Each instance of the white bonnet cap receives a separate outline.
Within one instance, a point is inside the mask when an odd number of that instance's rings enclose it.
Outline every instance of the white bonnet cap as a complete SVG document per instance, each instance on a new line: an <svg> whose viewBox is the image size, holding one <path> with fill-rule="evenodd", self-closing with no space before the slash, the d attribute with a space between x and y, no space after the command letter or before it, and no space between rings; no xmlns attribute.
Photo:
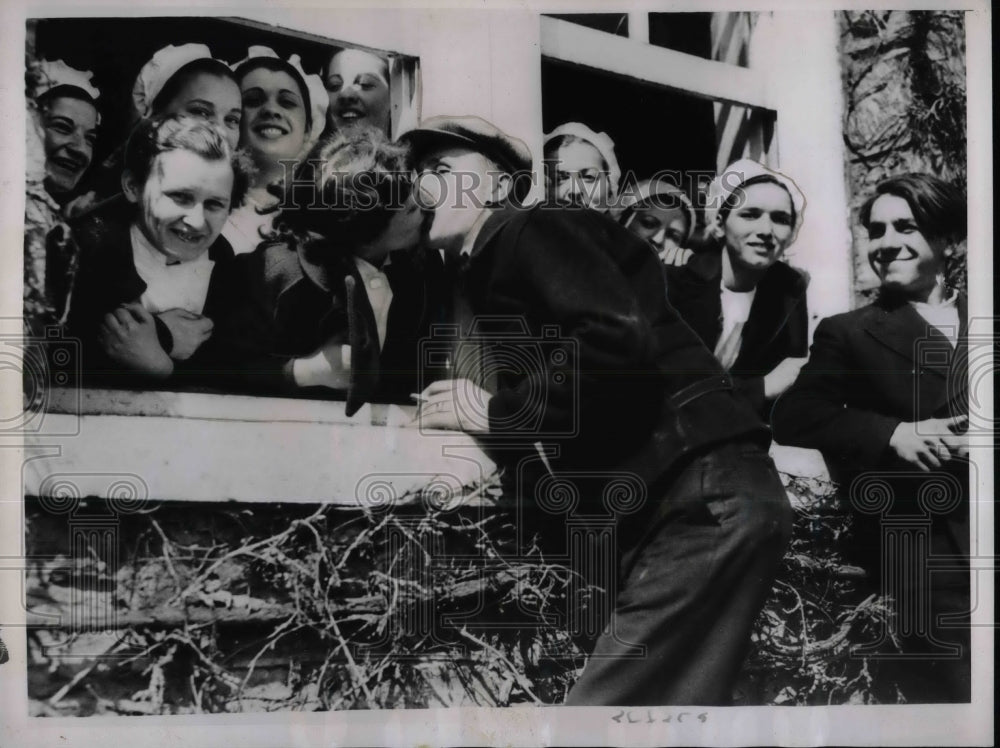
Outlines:
<svg viewBox="0 0 1000 748"><path fill-rule="evenodd" d="M196 60L202 59L211 60L215 59L206 45L198 43L188 43L181 45L169 45L158 50L142 68L134 84L132 94L133 105L138 115L142 120L151 116L153 102L171 78L184 66ZM219 61L223 65L227 64Z"/></svg>
<svg viewBox="0 0 1000 748"><path fill-rule="evenodd" d="M236 73L245 65L258 58L271 58L279 60L293 69L300 75L307 88L312 126L307 136L303 152L308 151L317 140L324 130L326 122L326 114L329 103L329 97L321 77L317 74L308 74L302 66L300 55L292 54L287 60L283 60L273 49L262 45L253 45L248 48L247 57L230 66Z"/></svg>
<svg viewBox="0 0 1000 748"><path fill-rule="evenodd" d="M39 74L34 82L33 98L37 98L59 86L70 86L80 89L95 102L100 97L100 91L91 82L94 73L87 71L82 71L71 67L62 60L41 60L35 67Z"/></svg>
<svg viewBox="0 0 1000 748"><path fill-rule="evenodd" d="M621 170L614 151L614 141L604 132L597 133L583 123L575 122L569 122L556 127L553 131L544 136L543 146L547 145L551 140L561 136L574 136L593 145L599 152L608 166L611 197L617 196Z"/></svg>
<svg viewBox="0 0 1000 748"><path fill-rule="evenodd" d="M794 240L803 222L806 200L804 195L792 179L781 173L770 169L752 159L740 159L730 165L711 182L708 188L705 216L707 226L713 226L722 207L735 191L750 180L759 177L769 177L783 186L790 194L795 214L794 226L789 243Z"/></svg>

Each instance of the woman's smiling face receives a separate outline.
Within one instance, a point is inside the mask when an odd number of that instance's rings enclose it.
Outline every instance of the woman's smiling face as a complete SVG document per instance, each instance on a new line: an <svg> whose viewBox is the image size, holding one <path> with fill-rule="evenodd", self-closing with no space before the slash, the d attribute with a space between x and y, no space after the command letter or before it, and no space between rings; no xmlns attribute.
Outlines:
<svg viewBox="0 0 1000 748"><path fill-rule="evenodd" d="M46 158L46 186L49 191L58 194L72 192L91 163L97 135L97 110L93 105L73 97L59 97L52 100L43 110L42 121L44 133L44 146Z"/></svg>
<svg viewBox="0 0 1000 748"><path fill-rule="evenodd" d="M242 114L242 105L240 89L235 82L229 78L205 72L193 74L164 108L163 114L188 114L216 125L224 133L231 148L235 149L239 143Z"/></svg>
<svg viewBox="0 0 1000 748"><path fill-rule="evenodd" d="M296 158L303 149L307 135L307 114L302 92L294 78L287 73L258 67L244 76L241 85L243 103L242 142L258 160L273 161Z"/></svg>
<svg viewBox="0 0 1000 748"><path fill-rule="evenodd" d="M733 264L749 269L765 270L779 260L791 240L794 221L794 211L790 194L784 187L774 183L762 182L739 188L735 196L735 204L722 222L727 251Z"/></svg>
<svg viewBox="0 0 1000 748"><path fill-rule="evenodd" d="M142 231L157 250L171 259L183 262L195 259L208 250L221 232L230 211L234 177L232 166L227 159L208 160L196 153L185 150L173 150L159 154L152 164L149 176L143 185L134 184L126 171L124 183L126 198L138 205L138 222Z"/></svg>
<svg viewBox="0 0 1000 748"><path fill-rule="evenodd" d="M371 126L388 133L390 108L390 96L386 62L375 55L360 50L346 49L337 53L331 58L324 83L329 96L328 118L334 129L341 130L347 127L363 125Z"/></svg>

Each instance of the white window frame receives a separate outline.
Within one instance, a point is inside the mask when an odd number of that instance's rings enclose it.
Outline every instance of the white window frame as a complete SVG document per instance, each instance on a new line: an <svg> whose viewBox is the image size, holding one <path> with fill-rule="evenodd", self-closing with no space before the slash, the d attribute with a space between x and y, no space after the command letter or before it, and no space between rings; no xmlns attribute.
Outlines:
<svg viewBox="0 0 1000 748"><path fill-rule="evenodd" d="M776 165L776 140L775 135L776 109L769 95L766 76L757 71L649 44L648 13L630 13L628 25L629 37L618 36L560 19L541 16L541 53L543 57L584 67L620 75L661 86L689 95L714 101L717 118L721 107L740 107L744 114L743 122L754 130L750 137L755 139L765 161ZM718 145L722 134L717 134L717 168L722 168L730 162L732 154L720 152ZM737 123L736 118L726 122Z"/></svg>

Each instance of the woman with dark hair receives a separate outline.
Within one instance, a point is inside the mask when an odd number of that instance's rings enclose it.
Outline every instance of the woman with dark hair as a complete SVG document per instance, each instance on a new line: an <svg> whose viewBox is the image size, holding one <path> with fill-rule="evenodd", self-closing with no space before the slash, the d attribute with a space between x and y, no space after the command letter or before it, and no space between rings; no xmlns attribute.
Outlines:
<svg viewBox="0 0 1000 748"><path fill-rule="evenodd" d="M808 343L808 326L805 276L782 261L787 248L793 243L804 218L805 198L791 179L747 158L732 164L710 184L705 220L717 243L717 250L696 253L684 266L666 268L668 300L732 375L737 388L766 420L774 399L789 387L806 359Z"/></svg>
<svg viewBox="0 0 1000 748"><path fill-rule="evenodd" d="M969 467L965 437L968 409L965 296L948 289L946 270L966 232L966 201L958 188L927 174L905 174L882 181L861 209L860 218L869 235L868 259L881 283L876 300L867 306L823 320L817 328L808 364L774 408L772 422L777 442L820 450L849 497L854 519L854 552L870 573L875 591L880 583L895 586L882 590L895 598L897 614L890 632L901 642L905 657L891 665L907 702L966 702L970 700L969 613ZM929 537L909 547L899 538L890 546L884 531L893 525L893 516L927 523ZM929 556L948 558L947 568L928 572Z"/></svg>
<svg viewBox="0 0 1000 748"><path fill-rule="evenodd" d="M63 204L71 197L92 160L100 118L97 103L100 93L90 82L93 73L75 70L60 61L43 61L37 65L37 81L34 87L34 103L40 120L45 157L45 189L58 203Z"/></svg>
<svg viewBox="0 0 1000 748"><path fill-rule="evenodd" d="M241 144L253 160L256 171L245 206L231 214L223 233L237 255L252 252L270 232L279 204L282 185L299 161L317 140L324 127L328 98L319 76L306 74L295 54L286 62L268 47L254 46L249 49L247 59L233 65L242 95L243 116L241 124Z"/></svg>
<svg viewBox="0 0 1000 748"><path fill-rule="evenodd" d="M346 48L338 51L332 55L325 69L324 79L329 98L328 119L328 130L332 133L355 127L373 127L389 135L391 107L388 61L379 56L363 50Z"/></svg>
<svg viewBox="0 0 1000 748"><path fill-rule="evenodd" d="M105 220L104 215L92 214L73 231L81 250L80 268L68 319L69 331L82 339L85 370L94 374L131 372L147 379L167 379L178 368L193 369L205 357L203 344L211 337L214 317L225 303L224 264L233 255L225 242L219 241L221 229L233 206L243 200L249 181L248 166L233 152L224 134L214 125L186 116L171 115L142 121L133 132L125 148L122 189L130 210L128 219Z"/></svg>
<svg viewBox="0 0 1000 748"><path fill-rule="evenodd" d="M169 45L159 50L141 70L134 85L132 97L136 115L140 120L177 114L185 114L216 125L225 135L230 147L235 150L239 142L242 108L239 88L235 76L226 63L212 57L209 48L202 44L191 43L178 46Z"/></svg>
<svg viewBox="0 0 1000 748"><path fill-rule="evenodd" d="M443 265L438 252L418 249L424 217L414 197L406 147L390 143L378 129L353 129L318 144L307 160L303 171L286 189L276 224L275 240L261 245L255 252L237 257L233 283L245 294L217 328L240 387L276 394L347 398L349 415L369 399L405 402L417 386L419 341L427 335L431 323L445 321Z"/></svg>

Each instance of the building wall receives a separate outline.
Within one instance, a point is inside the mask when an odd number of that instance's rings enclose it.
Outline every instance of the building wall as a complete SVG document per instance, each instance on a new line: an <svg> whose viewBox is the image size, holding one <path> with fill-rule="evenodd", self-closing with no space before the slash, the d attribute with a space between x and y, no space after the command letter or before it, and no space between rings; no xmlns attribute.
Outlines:
<svg viewBox="0 0 1000 748"><path fill-rule="evenodd" d="M845 104L844 137L849 146L845 150L845 166L850 188L850 208L854 233L855 304L865 303L879 283L867 260L865 231L857 221L859 208L881 180L912 170L937 175L965 188L967 169L967 107L965 13L960 11L911 11L864 10L837 13ZM965 246L961 246L946 274L952 287L965 290L967 283Z"/></svg>
<svg viewBox="0 0 1000 748"><path fill-rule="evenodd" d="M841 130L843 111L840 62L837 50L838 30L835 13L831 11L797 10L758 14L751 39L750 68L765 74L768 97L777 112L776 133L779 169L795 180L807 199L804 222L796 242L789 250L789 262L810 274L808 298L811 330L824 317L850 309L852 279L851 238Z"/></svg>

